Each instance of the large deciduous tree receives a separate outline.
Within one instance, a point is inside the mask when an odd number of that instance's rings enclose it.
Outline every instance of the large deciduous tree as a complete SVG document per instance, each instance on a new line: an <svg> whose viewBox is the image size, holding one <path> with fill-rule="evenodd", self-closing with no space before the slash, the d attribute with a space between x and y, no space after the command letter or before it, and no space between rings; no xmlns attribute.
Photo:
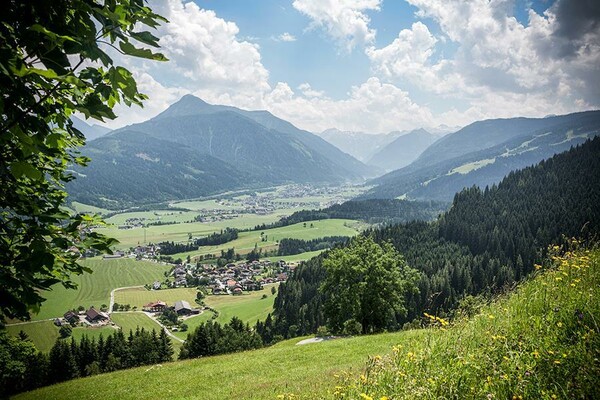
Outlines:
<svg viewBox="0 0 600 400"><path fill-rule="evenodd" d="M84 215L71 215L64 210L66 195L63 184L74 178L69 172L70 165L85 165L89 160L79 155L77 148L85 143L84 135L73 127L70 117L76 112L98 120L116 118L112 110L117 103L141 105L146 96L139 93L131 72L115 63L107 51L156 60L165 60L164 56L152 52L148 47L158 47L158 39L145 29L156 27L163 19L144 4L144 0L44 0L30 1L8 0L3 2L0 17L0 283L0 317L28 319L30 311L36 311L43 300L43 291L60 282L67 287L74 287L70 276L88 271L78 261L80 254L90 249L108 252L113 240L91 231L91 227L99 222L96 218Z"/></svg>
<svg viewBox="0 0 600 400"><path fill-rule="evenodd" d="M320 289L327 297L325 304L325 314L331 329L335 332L343 332L344 328L351 327L355 330L356 322L360 323L363 333L379 332L394 325L396 321L396 315L405 313L404 299L407 293L416 290L417 271L407 266L405 260L389 243L377 244L370 237L358 236L352 240L349 246L332 250L323 262L327 275Z"/></svg>

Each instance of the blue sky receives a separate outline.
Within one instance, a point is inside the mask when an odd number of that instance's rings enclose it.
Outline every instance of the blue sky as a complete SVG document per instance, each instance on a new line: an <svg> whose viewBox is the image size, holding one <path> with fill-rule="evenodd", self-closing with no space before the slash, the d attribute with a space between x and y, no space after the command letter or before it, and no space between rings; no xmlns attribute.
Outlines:
<svg viewBox="0 0 600 400"><path fill-rule="evenodd" d="M147 118L161 111L184 94L192 93L210 102L228 104L249 109L265 109L301 127L315 132L332 127L347 130L378 132L436 126L442 124L456 126L487 118L522 116L538 117L595 108L600 104L600 84L595 77L600 76L600 29L598 4L576 0L535 1L517 0L292 0L286 1L206 0L151 0L149 5L171 21L156 32L170 63L157 65L126 60L126 64L136 75L141 87L151 98L146 108L119 119L114 125L121 125Z"/></svg>

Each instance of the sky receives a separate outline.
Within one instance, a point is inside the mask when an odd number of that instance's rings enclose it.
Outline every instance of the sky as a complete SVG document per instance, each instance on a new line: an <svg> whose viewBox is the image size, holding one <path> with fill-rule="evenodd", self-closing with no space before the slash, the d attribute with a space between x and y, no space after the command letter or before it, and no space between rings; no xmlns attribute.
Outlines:
<svg viewBox="0 0 600 400"><path fill-rule="evenodd" d="M538 117L600 108L600 0L366 0L149 0L149 6L170 21L153 32L160 39L161 51L171 60L164 63L114 56L114 60L132 71L142 92L150 96L143 109L117 106L118 119L107 124L113 128L150 119L186 94L191 93L210 103L231 105L246 109L265 109L303 129L318 133L329 128L377 133L445 125L454 127L489 118Z"/></svg>

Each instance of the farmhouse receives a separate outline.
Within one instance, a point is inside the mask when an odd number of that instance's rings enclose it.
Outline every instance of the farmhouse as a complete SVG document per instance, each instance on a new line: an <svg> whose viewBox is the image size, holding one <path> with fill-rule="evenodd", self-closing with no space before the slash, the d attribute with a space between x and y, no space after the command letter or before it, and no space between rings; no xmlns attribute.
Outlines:
<svg viewBox="0 0 600 400"><path fill-rule="evenodd" d="M184 300L180 300L180 301L175 302L174 309L178 315L187 315L192 314L193 311L192 308L188 302Z"/></svg>
<svg viewBox="0 0 600 400"><path fill-rule="evenodd" d="M109 319L109 316L103 312L99 312L92 307L90 309L86 311L86 320L87 320L91 323L96 323L103 322Z"/></svg>
<svg viewBox="0 0 600 400"><path fill-rule="evenodd" d="M163 312L167 306L165 302L157 300L156 302L152 302L147 304L143 306L143 310L145 311L152 312Z"/></svg>
<svg viewBox="0 0 600 400"><path fill-rule="evenodd" d="M74 324L78 322L79 322L79 317L76 312L71 311L67 311L63 316L66 321L70 324Z"/></svg>

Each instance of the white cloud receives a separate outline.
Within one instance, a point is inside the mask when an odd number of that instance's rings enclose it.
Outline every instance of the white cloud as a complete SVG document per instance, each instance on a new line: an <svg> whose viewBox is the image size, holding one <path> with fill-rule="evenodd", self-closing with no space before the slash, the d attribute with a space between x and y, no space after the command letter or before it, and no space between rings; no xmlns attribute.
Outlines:
<svg viewBox="0 0 600 400"><path fill-rule="evenodd" d="M559 29L556 13L560 6L564 6L570 0L560 0L541 16L530 9L528 23L524 25L511 14L515 3L511 0L458 0L450 2L441 2L434 0L405 0L418 8L417 17L433 19L440 26L442 34L457 45L456 53L449 59L435 59L436 49L440 44L423 23L415 22L410 29L403 29L392 43L382 48L369 47L365 50L372 64L373 71L391 82L399 83L410 82L426 92L441 96L447 101L453 99L469 102L470 106L463 114L453 109L438 116L442 123L453 124L462 119L461 125L479 118L508 117L517 115L542 116L549 113L572 112L600 105L600 83L596 77L600 75L600 30L589 29L570 42L571 46L565 46L563 38L556 36ZM562 56L566 47L570 49L571 57ZM579 46L572 52L572 45Z"/></svg>
<svg viewBox="0 0 600 400"><path fill-rule="evenodd" d="M332 127L336 127L342 130L349 130L373 132L387 132L393 130L401 130L424 126L431 126L434 119L428 108L420 106L411 100L408 93L391 84L382 83L378 78L372 77L360 85L352 87L347 99L335 100L325 97L306 97L305 93L301 96L294 93L286 83L278 83L273 91L266 94L264 99L266 108L276 115L293 123L301 128L316 132ZM311 86L304 84L300 89L305 92Z"/></svg>
<svg viewBox="0 0 600 400"><path fill-rule="evenodd" d="M308 29L321 28L334 40L343 48L350 52L356 45L363 45L371 43L375 40L376 30L369 27L370 19L366 12L370 10L379 11L381 0L294 0L292 5L295 9L308 16L312 21Z"/></svg>
<svg viewBox="0 0 600 400"><path fill-rule="evenodd" d="M297 40L295 36L287 32L282 33L284 34L279 35L276 39L276 40L286 42L293 42Z"/></svg>

